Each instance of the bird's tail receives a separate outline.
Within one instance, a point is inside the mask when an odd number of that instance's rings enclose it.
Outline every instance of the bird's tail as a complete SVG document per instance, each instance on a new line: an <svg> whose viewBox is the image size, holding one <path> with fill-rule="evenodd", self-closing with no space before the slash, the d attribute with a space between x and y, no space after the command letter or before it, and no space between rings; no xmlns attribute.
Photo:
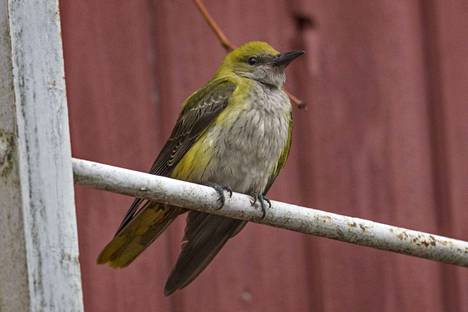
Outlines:
<svg viewBox="0 0 468 312"><path fill-rule="evenodd" d="M243 228L246 223L245 221L235 220L218 216L193 211L188 214L185 235L181 253L174 268L169 277L166 283L164 292L166 296L174 292L175 290L183 288L189 284L193 279L197 277L216 255L228 240L239 232Z"/></svg>
<svg viewBox="0 0 468 312"><path fill-rule="evenodd" d="M126 225L115 236L105 247L98 256L97 263L102 264L106 263L115 268L127 266L156 239L167 227L183 210L175 207L170 207L165 205L147 201L144 205L139 213Z"/></svg>

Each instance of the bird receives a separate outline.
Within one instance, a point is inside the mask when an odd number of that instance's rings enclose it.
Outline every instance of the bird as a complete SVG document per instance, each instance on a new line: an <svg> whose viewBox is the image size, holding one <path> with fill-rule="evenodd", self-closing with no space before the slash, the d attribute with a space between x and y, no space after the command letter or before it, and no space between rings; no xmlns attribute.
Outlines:
<svg viewBox="0 0 468 312"><path fill-rule="evenodd" d="M186 99L170 136L151 167L149 173L214 187L219 196L220 206L224 205L226 191L231 195L233 191L252 196L252 205L258 201L263 211L271 204L266 195L286 161L291 146L292 126L292 109L290 101L283 88L285 81L285 70L289 63L303 54L302 49L281 53L264 41L250 41L229 52L225 57L212 79ZM188 211L185 230L180 254L164 288L164 294L167 296L191 283L209 264L229 239L233 237L243 229L247 222L195 211ZM106 245L97 258L97 264L107 264L115 268L127 267L142 252L180 215L186 213L185 209L140 198L136 198L123 219L113 239Z"/></svg>

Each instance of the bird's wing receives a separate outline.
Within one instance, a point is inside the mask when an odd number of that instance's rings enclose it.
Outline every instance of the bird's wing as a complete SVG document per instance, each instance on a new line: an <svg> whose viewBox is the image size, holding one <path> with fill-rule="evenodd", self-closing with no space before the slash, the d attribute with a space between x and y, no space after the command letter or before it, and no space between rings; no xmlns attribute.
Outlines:
<svg viewBox="0 0 468 312"><path fill-rule="evenodd" d="M217 79L209 82L206 86L192 94L186 101L181 112L174 128L168 140L153 164L149 172L156 175L168 176L197 139L208 127L216 117L228 104L229 99L236 87L234 83L226 79ZM116 235L141 211L140 207L144 207L146 200L138 198L133 202L118 229Z"/></svg>
<svg viewBox="0 0 468 312"><path fill-rule="evenodd" d="M181 253L178 258L177 262L168 279L165 286L165 294L168 295L178 289L184 288L188 284L201 273L221 249L227 241L238 233L248 222L208 214L194 211L190 211L188 215ZM263 193L266 194L286 161L290 150L292 133L292 115L290 118L287 141L273 172L269 179L267 186Z"/></svg>

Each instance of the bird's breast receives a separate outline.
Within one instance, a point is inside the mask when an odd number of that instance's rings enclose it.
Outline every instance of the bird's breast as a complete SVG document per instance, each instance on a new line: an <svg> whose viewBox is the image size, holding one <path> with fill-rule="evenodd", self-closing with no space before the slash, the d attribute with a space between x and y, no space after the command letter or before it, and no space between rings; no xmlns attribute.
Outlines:
<svg viewBox="0 0 468 312"><path fill-rule="evenodd" d="M221 113L212 125L182 159L178 166L186 168L183 174L175 172L176 178L204 184L209 183L214 183L232 188L235 191L244 193L263 192L287 144L290 122L290 103L286 95L280 90L266 90L253 88L241 103L232 103Z"/></svg>

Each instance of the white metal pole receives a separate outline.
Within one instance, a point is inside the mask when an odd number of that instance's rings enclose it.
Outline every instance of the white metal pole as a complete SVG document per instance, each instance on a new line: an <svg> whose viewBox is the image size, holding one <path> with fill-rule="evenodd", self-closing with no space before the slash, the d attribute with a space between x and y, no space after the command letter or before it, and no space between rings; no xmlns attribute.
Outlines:
<svg viewBox="0 0 468 312"><path fill-rule="evenodd" d="M200 185L97 163L73 158L73 169L76 183L123 194L152 199L156 201L181 207L238 219L246 220L347 242L419 257L462 266L468 266L468 242L408 229L392 226L363 219L345 216L290 204L273 201L264 218L261 218L262 212L257 208L251 207L249 196L233 192L232 198L227 198L225 205L222 209L218 209L217 194L212 188Z"/></svg>
<svg viewBox="0 0 468 312"><path fill-rule="evenodd" d="M0 0L0 311L83 311L82 294L78 255L77 233L65 87L59 14L57 0Z"/></svg>

